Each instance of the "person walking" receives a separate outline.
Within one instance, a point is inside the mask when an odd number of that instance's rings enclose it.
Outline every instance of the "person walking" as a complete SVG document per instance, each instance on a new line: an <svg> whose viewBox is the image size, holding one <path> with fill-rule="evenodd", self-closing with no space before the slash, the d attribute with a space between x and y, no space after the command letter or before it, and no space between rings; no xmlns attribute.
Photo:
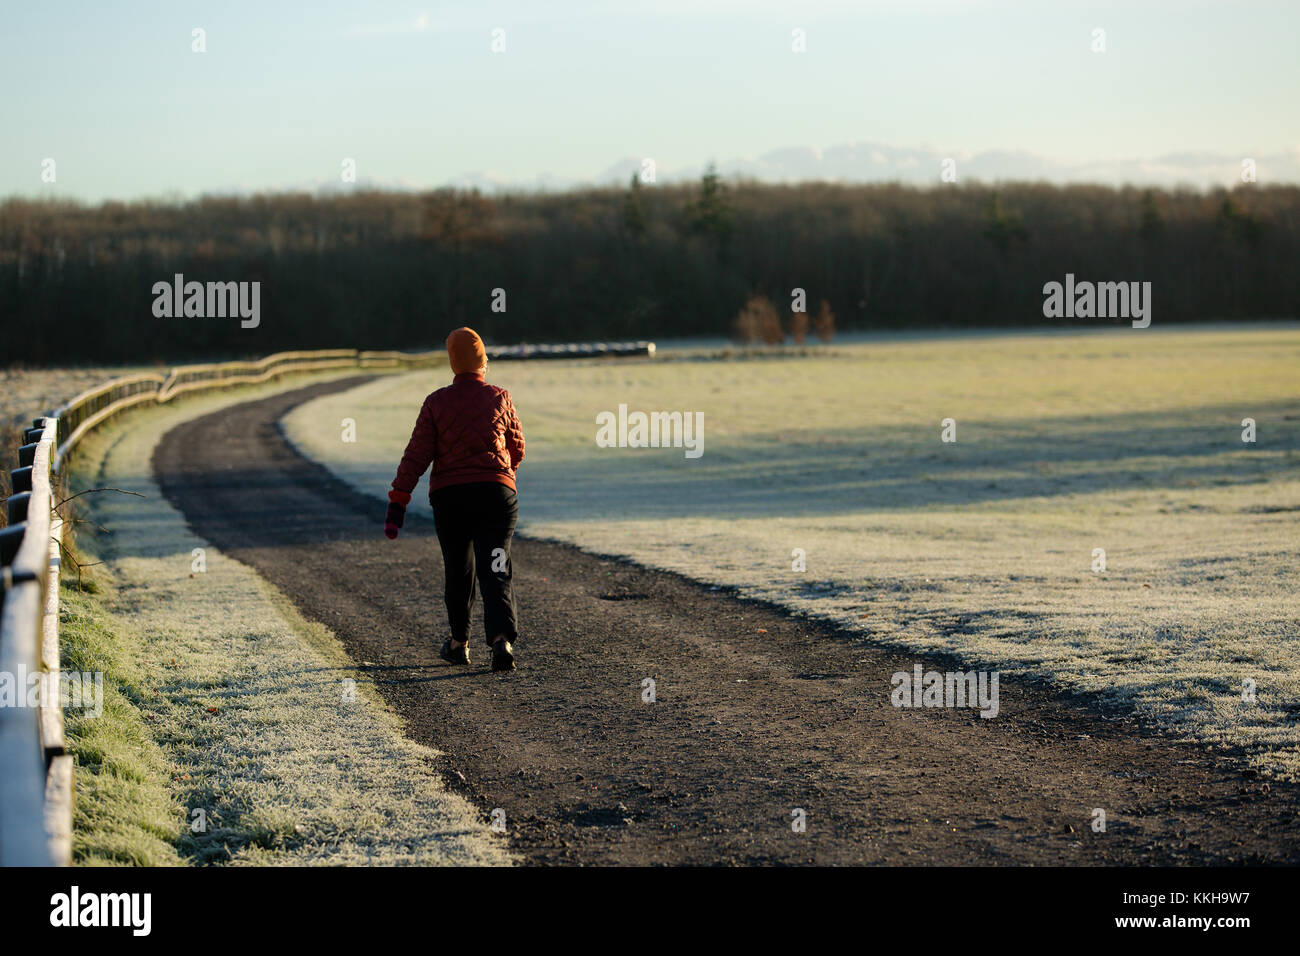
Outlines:
<svg viewBox="0 0 1300 956"><path fill-rule="evenodd" d="M482 340L474 330L462 326L445 340L454 381L426 396L391 486L384 530L389 540L398 537L413 490L431 464L430 499L445 570L445 601L452 635L441 647L440 656L451 664L469 665L469 628L477 584L482 593L485 633L492 653L492 671L515 670L514 643L518 636L512 584L511 541L517 519L516 472L524 457L524 436L510 395L506 389L486 383L487 358Z"/></svg>

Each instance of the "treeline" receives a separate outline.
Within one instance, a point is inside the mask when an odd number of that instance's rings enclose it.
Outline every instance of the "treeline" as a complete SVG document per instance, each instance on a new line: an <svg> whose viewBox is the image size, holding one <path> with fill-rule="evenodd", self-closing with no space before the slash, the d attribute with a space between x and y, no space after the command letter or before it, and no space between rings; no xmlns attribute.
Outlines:
<svg viewBox="0 0 1300 956"><path fill-rule="evenodd" d="M1300 315L1300 187L1252 185L1210 192L1032 184L946 186L725 184L710 174L700 183L488 198L468 192L301 194L92 205L11 199L0 204L0 314L4 318L3 362L140 361L265 354L284 349L342 347L417 349L441 345L448 329L468 323L496 343L730 334L752 296L768 296L788 322L793 289L803 289L813 318L824 301L838 329L1042 325L1043 284L1073 272L1080 280L1153 282L1153 322ZM153 286L178 274L196 282L260 281L260 324L243 329L238 318L155 318Z"/></svg>

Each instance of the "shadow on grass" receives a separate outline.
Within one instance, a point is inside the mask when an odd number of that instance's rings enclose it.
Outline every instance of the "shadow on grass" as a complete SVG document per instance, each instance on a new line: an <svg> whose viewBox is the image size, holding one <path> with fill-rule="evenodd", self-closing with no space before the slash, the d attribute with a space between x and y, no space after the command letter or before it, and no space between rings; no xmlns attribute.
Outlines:
<svg viewBox="0 0 1300 956"><path fill-rule="evenodd" d="M810 517L865 511L967 505L1079 493L1244 484L1300 475L1300 403L1278 403L1248 410L1260 424L1260 444L1240 442L1241 408L1199 407L1172 415L1151 413L961 424L957 444L941 444L938 429L907 425L841 431L807 439L795 431L788 440L730 446L716 438L702 468L673 449L611 449L578 462L554 461L531 464L520 496L524 520L571 520ZM381 533L385 502L361 493L284 444L273 459L213 469L208 461L195 468L165 437L153 459L162 491L173 501L183 498L190 528L220 549L275 548L376 539ZM135 521L132 552L154 557L170 553L164 546L150 552L149 506L119 509L116 521ZM310 388L262 399L263 413L274 421L315 394ZM408 514L404 536L433 537L427 506L417 497ZM304 506L307 495L325 500L326 507ZM396 462L375 462L375 469L389 474ZM240 460L234 447L226 460Z"/></svg>

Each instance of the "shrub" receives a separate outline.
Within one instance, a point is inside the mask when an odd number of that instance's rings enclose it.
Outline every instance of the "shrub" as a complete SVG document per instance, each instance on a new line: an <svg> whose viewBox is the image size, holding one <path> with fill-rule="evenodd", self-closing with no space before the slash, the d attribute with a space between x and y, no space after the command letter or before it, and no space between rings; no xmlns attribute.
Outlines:
<svg viewBox="0 0 1300 956"><path fill-rule="evenodd" d="M751 295L733 322L733 334L735 339L744 344L752 344L758 342L771 345L780 344L785 340L779 316L770 299L763 295Z"/></svg>
<svg viewBox="0 0 1300 956"><path fill-rule="evenodd" d="M792 313L788 326L790 337L795 344L802 344L806 341L810 325L810 318L805 310Z"/></svg>
<svg viewBox="0 0 1300 956"><path fill-rule="evenodd" d="M827 300L822 300L816 317L813 323L814 330L817 337L823 342L829 343L833 338L835 330L835 316Z"/></svg>

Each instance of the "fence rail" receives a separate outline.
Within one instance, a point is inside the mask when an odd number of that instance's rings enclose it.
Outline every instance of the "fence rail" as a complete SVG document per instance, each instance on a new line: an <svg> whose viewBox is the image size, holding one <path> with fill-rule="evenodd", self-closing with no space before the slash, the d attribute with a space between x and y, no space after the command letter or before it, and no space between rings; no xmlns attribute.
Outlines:
<svg viewBox="0 0 1300 956"><path fill-rule="evenodd" d="M51 466L55 445L55 420L39 418L25 436L30 440L20 450L20 463L30 460L22 485L30 490L12 494L6 503L10 525L3 531L9 545L1 552L8 560L3 569L3 604L0 608L0 679L7 679L13 695L0 706L0 865L46 865L67 863L71 845L60 836L71 829L57 820L54 834L46 821L46 805L58 806L62 796L56 792L45 798L51 769L58 780L69 774L63 749L62 718L57 695L57 661L55 657L54 722L49 712L42 714L49 686L36 686L34 697L29 694L29 682L40 679L46 659L45 621L52 577L57 581L61 524L55 520ZM53 619L57 628L57 605Z"/></svg>
<svg viewBox="0 0 1300 956"><path fill-rule="evenodd" d="M284 375L343 369L413 369L443 364L444 352L407 353L388 351L328 350L278 353L257 361L180 366L166 375L148 374L119 378L83 392L46 417L35 419L18 451L18 467L11 471L13 493L6 502L9 526L0 530L0 567L4 568L0 608L0 681L8 680L19 700L0 699L0 865L66 865L72 858L72 757L66 753L60 685L58 631L58 588L63 522L57 511L56 489L77 444L94 429L122 411L141 405L160 404L199 390L254 384ZM654 356L655 343L643 342L489 347L488 358L497 361L615 356Z"/></svg>

